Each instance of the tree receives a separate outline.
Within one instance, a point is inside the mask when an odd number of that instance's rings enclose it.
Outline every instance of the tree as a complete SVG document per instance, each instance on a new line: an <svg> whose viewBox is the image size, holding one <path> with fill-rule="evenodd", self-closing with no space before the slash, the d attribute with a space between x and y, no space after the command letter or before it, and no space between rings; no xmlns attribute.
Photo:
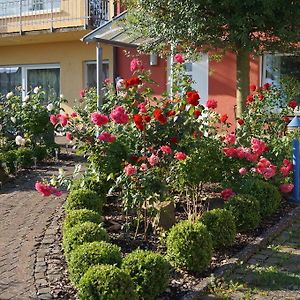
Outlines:
<svg viewBox="0 0 300 300"><path fill-rule="evenodd" d="M170 45L180 46L180 50L188 49L204 51L218 49L235 51L237 60L236 66L237 74L236 80L237 86L236 92L237 100L237 116L240 116L243 110L246 97L249 92L249 53L259 54L263 52L276 52L274 51L293 53L300 50L300 0L224 0L220 1L210 0L126 0L129 13L126 26L131 33L140 35L150 38L146 49L170 49Z"/></svg>

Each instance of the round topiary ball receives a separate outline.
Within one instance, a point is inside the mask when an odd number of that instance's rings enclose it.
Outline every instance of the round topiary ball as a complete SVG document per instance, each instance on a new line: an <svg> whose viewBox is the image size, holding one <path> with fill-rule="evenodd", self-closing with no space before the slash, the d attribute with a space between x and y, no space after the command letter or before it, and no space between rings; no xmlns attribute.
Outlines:
<svg viewBox="0 0 300 300"><path fill-rule="evenodd" d="M233 215L230 211L223 209L214 209L203 214L201 221L206 226L212 237L212 241L214 249L218 249L230 246L234 243L235 238L236 234L236 227Z"/></svg>
<svg viewBox="0 0 300 300"><path fill-rule="evenodd" d="M65 207L67 211L78 209L82 209L86 208L87 209L93 210L101 214L102 212L103 205L105 202L105 196L102 194L98 194L94 191L83 189L80 189L76 190L72 190L69 194L67 198Z"/></svg>
<svg viewBox="0 0 300 300"><path fill-rule="evenodd" d="M262 218L267 217L271 215L279 208L281 201L281 195L277 187L270 183L260 179L254 178L256 179L248 179L245 183L241 188L241 192L245 194L250 194L257 199L260 205L260 213Z"/></svg>
<svg viewBox="0 0 300 300"><path fill-rule="evenodd" d="M227 209L231 212L234 218L237 229L239 232L243 232L251 230L256 228L259 224L261 220L260 211L260 205L258 201L253 196L246 194L240 194L232 197L226 202L225 207Z"/></svg>
<svg viewBox="0 0 300 300"><path fill-rule="evenodd" d="M108 235L105 229L98 225L98 224L91 222L83 222L85 223L75 225L75 226L70 228L64 232L63 239L63 246L67 259L70 253L70 252L80 245L84 243L98 241L108 241Z"/></svg>
<svg viewBox="0 0 300 300"><path fill-rule="evenodd" d="M115 265L120 266L122 261L120 248L118 246L108 243L104 241L99 242L85 243L74 250L70 253L70 257L68 266L69 268L70 278L72 282L76 285L78 284L80 279L83 275L91 266L105 264Z"/></svg>
<svg viewBox="0 0 300 300"><path fill-rule="evenodd" d="M69 211L64 221L63 228L64 232L70 228L74 227L75 225L86 222L92 222L97 224L101 223L101 218L100 214L94 211L86 209L80 209L78 210L73 210Z"/></svg>
<svg viewBox="0 0 300 300"><path fill-rule="evenodd" d="M122 270L114 266L108 265L98 265L90 268L88 270L81 279L78 288L78 295L80 300L137 300L138 298L137 294L136 294L132 280L128 274Z"/></svg>
<svg viewBox="0 0 300 300"><path fill-rule="evenodd" d="M125 257L122 264L122 268L125 272L129 274L133 281L135 285L135 287L140 299L148 300L152 300L162 293L167 288L170 276L170 271L169 264L165 258L161 255L150 251L136 250Z"/></svg>
<svg viewBox="0 0 300 300"><path fill-rule="evenodd" d="M167 240L167 256L172 265L176 267L186 268L188 270L196 272L200 272L205 270L210 263L212 255L212 240L210 235L205 225L200 222L194 222L187 220L178 223L172 227L168 235Z"/></svg>

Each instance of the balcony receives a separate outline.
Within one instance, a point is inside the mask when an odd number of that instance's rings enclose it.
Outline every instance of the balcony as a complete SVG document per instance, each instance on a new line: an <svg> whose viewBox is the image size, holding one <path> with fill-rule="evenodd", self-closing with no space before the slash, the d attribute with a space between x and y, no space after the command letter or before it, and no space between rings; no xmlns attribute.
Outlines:
<svg viewBox="0 0 300 300"><path fill-rule="evenodd" d="M50 31L61 30L69 28L95 28L103 24L109 20L112 9L110 0L0 0L0 35L17 33L22 34L29 31L50 30Z"/></svg>

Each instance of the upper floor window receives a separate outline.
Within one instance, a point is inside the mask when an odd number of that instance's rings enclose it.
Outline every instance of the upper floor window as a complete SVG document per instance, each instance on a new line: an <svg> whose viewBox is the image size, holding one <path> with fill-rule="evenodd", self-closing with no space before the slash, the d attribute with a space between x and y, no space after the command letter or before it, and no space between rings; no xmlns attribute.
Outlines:
<svg viewBox="0 0 300 300"><path fill-rule="evenodd" d="M39 11L51 11L55 9L59 9L60 8L61 0L50 0L52 1L46 0L0 0L0 17L22 15L30 14L30 12Z"/></svg>

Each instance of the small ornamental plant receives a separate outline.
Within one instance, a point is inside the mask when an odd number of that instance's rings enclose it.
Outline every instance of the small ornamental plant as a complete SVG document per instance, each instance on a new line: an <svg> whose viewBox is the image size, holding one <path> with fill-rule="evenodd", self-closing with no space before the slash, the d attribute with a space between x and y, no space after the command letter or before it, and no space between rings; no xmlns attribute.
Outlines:
<svg viewBox="0 0 300 300"><path fill-rule="evenodd" d="M95 265L88 269L81 279L78 285L78 295L80 300L137 300L139 299L134 287L132 280L128 274L124 271L115 266L109 265Z"/></svg>
<svg viewBox="0 0 300 300"><path fill-rule="evenodd" d="M206 225L207 229L211 235L214 249L219 249L231 246L234 242L236 234L236 227L234 217L230 211L223 209L214 209L210 211L205 212L201 218L201 222Z"/></svg>
<svg viewBox="0 0 300 300"><path fill-rule="evenodd" d="M164 292L167 287L169 282L170 272L170 268L169 264L165 258L161 255L150 251L136 250L125 257L122 263L122 268L125 272L129 274L135 284L135 288L140 298L146 300L153 300L162 293Z"/></svg>
<svg viewBox="0 0 300 300"><path fill-rule="evenodd" d="M120 248L115 245L108 243L104 241L98 241L90 243L85 243L78 247L70 253L70 258L68 262L68 266L71 280L77 286L81 278L84 274L91 266L98 265L106 264L120 266L122 261L121 255Z"/></svg>
<svg viewBox="0 0 300 300"><path fill-rule="evenodd" d="M252 230L258 227L260 223L261 219L260 212L260 207L259 202L256 198L251 195L245 194L238 194L240 195L235 195L228 200L225 204L225 208L227 209L232 213L238 232L244 232Z"/></svg>
<svg viewBox="0 0 300 300"><path fill-rule="evenodd" d="M168 234L167 239L167 256L170 262L174 267L179 268L183 268L195 272L201 272L205 270L209 265L211 261L212 253L212 240L210 235L205 225L200 222L193 222L189 220L185 220L187 221L182 221L173 226Z"/></svg>

